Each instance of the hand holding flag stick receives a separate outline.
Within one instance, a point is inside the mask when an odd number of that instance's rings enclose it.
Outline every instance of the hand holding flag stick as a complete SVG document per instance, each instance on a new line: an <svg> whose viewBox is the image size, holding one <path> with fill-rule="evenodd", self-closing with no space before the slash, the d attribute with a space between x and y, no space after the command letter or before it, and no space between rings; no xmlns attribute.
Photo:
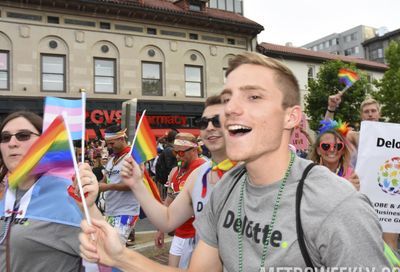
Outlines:
<svg viewBox="0 0 400 272"><path fill-rule="evenodd" d="M73 164L75 171L76 175L76 179L79 189L80 195L85 216L89 225L92 225L91 220L86 201L84 194L83 189L82 183L80 178L78 166L76 158L74 155L74 148L68 124L66 119L63 120L66 124L66 128L68 135L68 140L70 151L72 155ZM65 117L64 114L63 112L63 117Z"/></svg>
<svg viewBox="0 0 400 272"><path fill-rule="evenodd" d="M342 67L339 71L338 75L339 79L340 82L345 84L346 86L340 91L338 92L342 95L360 78L358 74L355 72L349 69L343 68Z"/></svg>

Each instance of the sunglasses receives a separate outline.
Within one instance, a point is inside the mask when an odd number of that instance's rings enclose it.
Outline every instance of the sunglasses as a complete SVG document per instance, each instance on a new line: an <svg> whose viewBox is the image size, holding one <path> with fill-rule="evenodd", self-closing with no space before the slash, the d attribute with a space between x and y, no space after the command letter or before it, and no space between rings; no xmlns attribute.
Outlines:
<svg viewBox="0 0 400 272"><path fill-rule="evenodd" d="M333 143L321 142L320 144L320 148L325 151L334 150L340 151L343 150L344 146L344 143L342 142Z"/></svg>
<svg viewBox="0 0 400 272"><path fill-rule="evenodd" d="M186 154L185 153L193 149L193 147L191 147L185 150L175 151L174 149L173 152L174 156L175 156L179 155L177 156L182 157Z"/></svg>
<svg viewBox="0 0 400 272"><path fill-rule="evenodd" d="M197 127L201 130L203 130L207 128L210 121L215 128L220 128L221 126L219 119L219 115L216 115L211 118L203 117L197 120L196 123Z"/></svg>
<svg viewBox="0 0 400 272"><path fill-rule="evenodd" d="M23 130L13 134L6 132L0 134L0 143L7 143L11 141L12 136L15 136L18 141L26 141L30 140L32 134L33 135L39 136L41 135L28 130Z"/></svg>

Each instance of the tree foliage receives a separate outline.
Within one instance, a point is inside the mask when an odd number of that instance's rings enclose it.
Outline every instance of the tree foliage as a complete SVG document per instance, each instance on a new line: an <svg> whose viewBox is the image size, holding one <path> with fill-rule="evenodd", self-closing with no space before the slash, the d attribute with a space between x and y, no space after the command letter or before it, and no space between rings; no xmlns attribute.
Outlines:
<svg viewBox="0 0 400 272"><path fill-rule="evenodd" d="M367 77L352 64L346 64L338 59L334 61L329 61L322 64L318 73L315 79L310 79L308 83L307 93L305 96L305 112L310 119L310 126L312 130L317 130L319 126L319 122L324 118L327 108L329 96L337 93L345 87L342 83L339 82L338 73L341 68L348 68L356 72L361 78L343 94L341 103L335 114L335 119L340 119L354 125L359 123L360 119L359 108L361 103L365 98L368 92L369 94L372 88L368 82Z"/></svg>
<svg viewBox="0 0 400 272"><path fill-rule="evenodd" d="M392 41L389 45L388 49L385 52L385 57L387 61L389 68L385 73L382 80L376 82L376 86L378 87L379 91L374 94L374 97L380 102L382 106L381 111L382 116L386 118L391 122L400 123L400 42Z"/></svg>

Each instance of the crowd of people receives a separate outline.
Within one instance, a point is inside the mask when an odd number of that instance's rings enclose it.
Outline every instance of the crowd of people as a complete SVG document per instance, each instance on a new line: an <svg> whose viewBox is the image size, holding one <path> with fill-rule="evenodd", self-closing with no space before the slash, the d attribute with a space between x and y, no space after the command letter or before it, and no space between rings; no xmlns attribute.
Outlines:
<svg viewBox="0 0 400 272"><path fill-rule="evenodd" d="M126 271L182 271L174 269L187 269L191 271L264 271L272 267L294 267L304 269L308 267L357 267L381 269L398 265L396 255L398 234L383 233L376 214L367 197L359 192L360 181L355 171L359 134L341 120L334 120L334 114L340 106L342 93L329 97L326 115L311 146L307 159L299 157L289 146L292 131L301 122L300 93L297 80L291 71L280 62L256 53L247 52L235 56L229 63L225 85L220 95L208 97L198 125L200 137L172 130L159 141L158 155L147 168L161 188L165 188L162 204L155 199L143 184L143 166L137 164L129 154L126 131L117 126L108 127L103 141L90 142L85 149L85 164L80 165L78 174L82 182L89 213L92 219L90 225L82 216L78 187L74 182L72 191L67 189L71 182L65 179L43 175L28 178L14 190L6 185L7 177L41 133L42 118L31 113L14 113L5 119L0 127L1 176L0 199L0 271L81 271L81 259ZM140 206L158 230L156 244L162 247L164 233L176 231L170 250L169 266L163 266L125 247L138 219ZM361 120L380 121L379 104L369 97L361 105ZM202 155L199 139L210 153L209 157ZM104 194L105 210L99 204L99 193ZM301 191L301 205L297 206L299 198L299 184L304 184ZM300 238L298 221L302 229Z"/></svg>

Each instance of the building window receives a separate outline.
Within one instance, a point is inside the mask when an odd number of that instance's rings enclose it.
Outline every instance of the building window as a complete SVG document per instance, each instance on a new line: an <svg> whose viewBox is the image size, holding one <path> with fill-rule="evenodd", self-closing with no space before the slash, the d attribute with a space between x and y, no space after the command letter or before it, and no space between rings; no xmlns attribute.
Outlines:
<svg viewBox="0 0 400 272"><path fill-rule="evenodd" d="M111 29L111 24L107 22L100 22L100 25L99 25L101 29Z"/></svg>
<svg viewBox="0 0 400 272"><path fill-rule="evenodd" d="M330 47L330 43L329 40L327 41L325 41L325 48L329 48Z"/></svg>
<svg viewBox="0 0 400 272"><path fill-rule="evenodd" d="M378 58L383 58L383 48L378 48L377 52Z"/></svg>
<svg viewBox="0 0 400 272"><path fill-rule="evenodd" d="M47 18L47 22L53 24L59 24L59 17L52 16L48 16Z"/></svg>
<svg viewBox="0 0 400 272"><path fill-rule="evenodd" d="M324 45L323 44L322 42L320 45L319 43L319 49L322 50L323 50Z"/></svg>
<svg viewBox="0 0 400 272"><path fill-rule="evenodd" d="M234 9L234 0L226 0L226 5L227 11L232 11L233 13Z"/></svg>
<svg viewBox="0 0 400 272"><path fill-rule="evenodd" d="M359 54L359 47L357 46L354 47L354 52L355 54Z"/></svg>
<svg viewBox="0 0 400 272"><path fill-rule="evenodd" d="M218 2L218 9L222 9L225 10L226 9L225 0L218 0L217 4Z"/></svg>
<svg viewBox="0 0 400 272"><path fill-rule="evenodd" d="M242 4L242 0L235 0L235 12L241 14L243 14Z"/></svg>
<svg viewBox="0 0 400 272"><path fill-rule="evenodd" d="M201 11L201 5L196 3L190 3L189 6L189 10L192 11Z"/></svg>
<svg viewBox="0 0 400 272"><path fill-rule="evenodd" d="M223 81L225 84L226 80L226 73L228 68L226 67L224 68L223 69Z"/></svg>
<svg viewBox="0 0 400 272"><path fill-rule="evenodd" d="M209 7L212 8L217 8L217 0L210 0L209 3Z"/></svg>
<svg viewBox="0 0 400 272"><path fill-rule="evenodd" d="M162 96L162 90L161 63L151 62L142 62L142 95L158 96Z"/></svg>
<svg viewBox="0 0 400 272"><path fill-rule="evenodd" d="M65 55L51 55L41 54L41 90L44 91L65 92Z"/></svg>
<svg viewBox="0 0 400 272"><path fill-rule="evenodd" d="M185 65L185 84L186 96L195 97L203 97L203 83L202 79L203 75L201 66L195 66Z"/></svg>
<svg viewBox="0 0 400 272"><path fill-rule="evenodd" d="M147 34L152 35L157 35L157 29L153 28L147 28Z"/></svg>
<svg viewBox="0 0 400 272"><path fill-rule="evenodd" d="M229 45L235 45L235 39L229 38L228 37L227 42Z"/></svg>
<svg viewBox="0 0 400 272"><path fill-rule="evenodd" d="M311 79L314 79L315 73L315 66L308 66L308 76L307 74L308 78L308 82L310 82Z"/></svg>
<svg viewBox="0 0 400 272"><path fill-rule="evenodd" d="M194 40L198 40L198 34L193 33L189 33L189 39Z"/></svg>
<svg viewBox="0 0 400 272"><path fill-rule="evenodd" d="M94 77L95 93L116 93L116 63L115 59L110 59L94 58Z"/></svg>
<svg viewBox="0 0 400 272"><path fill-rule="evenodd" d="M316 45L312 47L313 52L314 51L318 51L318 47Z"/></svg>
<svg viewBox="0 0 400 272"><path fill-rule="evenodd" d="M4 51L0 51L0 90L8 90L9 88L9 52Z"/></svg>

